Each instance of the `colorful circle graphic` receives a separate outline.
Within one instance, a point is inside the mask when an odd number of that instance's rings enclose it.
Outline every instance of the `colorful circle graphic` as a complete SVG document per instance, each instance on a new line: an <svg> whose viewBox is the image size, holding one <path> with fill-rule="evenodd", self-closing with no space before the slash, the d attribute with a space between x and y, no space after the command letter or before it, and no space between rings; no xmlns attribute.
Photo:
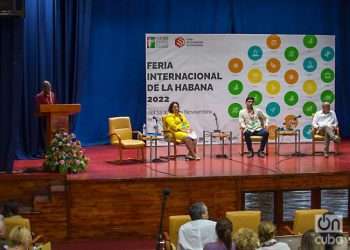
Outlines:
<svg viewBox="0 0 350 250"><path fill-rule="evenodd" d="M298 102L299 98L298 94L294 91L290 91L288 92L284 95L284 99L285 103L289 106L293 106L294 105Z"/></svg>
<svg viewBox="0 0 350 250"><path fill-rule="evenodd" d="M335 53L333 48L329 47L324 47L321 51L321 56L324 61L329 62L329 61L333 60Z"/></svg>
<svg viewBox="0 0 350 250"><path fill-rule="evenodd" d="M268 126L269 138L270 140L274 140L276 137L276 131L278 127L276 125L272 124Z"/></svg>
<svg viewBox="0 0 350 250"><path fill-rule="evenodd" d="M266 85L266 90L270 95L274 96L278 94L279 94L280 90L281 90L281 86L279 82L276 80L270 80Z"/></svg>
<svg viewBox="0 0 350 250"><path fill-rule="evenodd" d="M262 49L258 46L251 46L248 51L248 56L251 60L256 61L260 59L261 59L261 58L263 54L263 53Z"/></svg>
<svg viewBox="0 0 350 250"><path fill-rule="evenodd" d="M276 102L273 102L269 103L266 107L266 111L267 115L271 116L269 117L274 117L278 115L279 115L280 111L280 105Z"/></svg>
<svg viewBox="0 0 350 250"><path fill-rule="evenodd" d="M303 129L303 136L307 139L311 139L312 137L312 125L308 124L310 125L306 125Z"/></svg>
<svg viewBox="0 0 350 250"><path fill-rule="evenodd" d="M228 114L233 118L237 118L239 117L239 113L242 108L241 104L237 103L232 103L228 108Z"/></svg>
<svg viewBox="0 0 350 250"><path fill-rule="evenodd" d="M251 91L248 95L249 97L253 97L254 99L254 105L259 105L262 101L263 98L261 93L258 91Z"/></svg>
<svg viewBox="0 0 350 250"><path fill-rule="evenodd" d="M305 59L303 63L304 70L308 72L312 72L316 70L317 66L317 62L314 58L310 57L309 57Z"/></svg>
<svg viewBox="0 0 350 250"><path fill-rule="evenodd" d="M293 69L291 69L286 71L284 76L285 80L288 84L294 84L298 81L299 77L299 75L297 71Z"/></svg>
<svg viewBox="0 0 350 250"><path fill-rule="evenodd" d="M284 126L287 128L296 128L298 125L298 120L296 115L291 114L284 116Z"/></svg>
<svg viewBox="0 0 350 250"><path fill-rule="evenodd" d="M324 69L323 69L321 73L321 77L322 81L326 82L324 83L329 83L333 81L335 76L334 71L332 69L328 68Z"/></svg>
<svg viewBox="0 0 350 250"><path fill-rule="evenodd" d="M315 103L311 101L307 101L309 102L305 102L303 106L303 113L307 116L312 116L315 112L316 114L317 108L317 107Z"/></svg>
<svg viewBox="0 0 350 250"><path fill-rule="evenodd" d="M251 83L256 84L257 84L262 81L263 76L261 70L257 68L252 68L254 69L249 70L248 75L248 79Z"/></svg>
<svg viewBox="0 0 350 250"><path fill-rule="evenodd" d="M275 58L270 58L266 63L266 67L269 72L271 73L275 73L279 71L281 67L281 64L279 60Z"/></svg>
<svg viewBox="0 0 350 250"><path fill-rule="evenodd" d="M268 48L272 49L276 49L280 47L281 43L281 38L277 35L271 35L267 37L266 44Z"/></svg>
<svg viewBox="0 0 350 250"><path fill-rule="evenodd" d="M229 92L233 95L239 95L243 90L243 85L241 81L237 80L233 80L229 83L228 88Z"/></svg>
<svg viewBox="0 0 350 250"><path fill-rule="evenodd" d="M317 37L314 35L306 35L305 37L304 35L303 42L303 43L306 48L312 48L316 47L317 43Z"/></svg>
<svg viewBox="0 0 350 250"><path fill-rule="evenodd" d="M321 95L321 101L323 102L327 102L331 103L333 102L335 98L334 93L330 90L326 90L322 92Z"/></svg>
<svg viewBox="0 0 350 250"><path fill-rule="evenodd" d="M297 60L298 56L299 56L299 52L297 48L293 47L288 47L285 51L284 56L285 54L285 58L289 61L292 62L296 60Z"/></svg>
<svg viewBox="0 0 350 250"><path fill-rule="evenodd" d="M317 85L315 81L313 80L306 80L303 85L303 90L306 94L310 96L314 95L317 90Z"/></svg>
<svg viewBox="0 0 350 250"><path fill-rule="evenodd" d="M238 73L242 71L243 67L243 61L241 59L237 58L233 58L229 61L228 66L230 71L234 73Z"/></svg>

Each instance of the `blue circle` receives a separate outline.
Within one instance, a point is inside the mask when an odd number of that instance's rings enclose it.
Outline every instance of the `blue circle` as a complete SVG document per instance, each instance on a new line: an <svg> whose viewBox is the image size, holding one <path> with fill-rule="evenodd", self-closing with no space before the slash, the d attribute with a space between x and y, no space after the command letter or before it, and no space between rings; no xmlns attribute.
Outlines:
<svg viewBox="0 0 350 250"><path fill-rule="evenodd" d="M251 46L248 51L248 55L251 60L256 61L260 59L261 59L261 58L263 54L263 53L262 49L258 46Z"/></svg>
<svg viewBox="0 0 350 250"><path fill-rule="evenodd" d="M310 57L309 57L305 59L303 63L304 70L308 72L312 72L316 70L317 66L317 62L314 58Z"/></svg>
<svg viewBox="0 0 350 250"><path fill-rule="evenodd" d="M321 56L323 60L328 62L329 61L333 60L335 53L333 48L331 47L324 47L321 51Z"/></svg>
<svg viewBox="0 0 350 250"><path fill-rule="evenodd" d="M303 136L307 139L311 139L312 137L312 125L306 125L303 129Z"/></svg>
<svg viewBox="0 0 350 250"><path fill-rule="evenodd" d="M280 106L279 104L275 102L273 102L269 103L266 107L266 111L267 115L271 116L269 117L274 117L278 115L280 112Z"/></svg>

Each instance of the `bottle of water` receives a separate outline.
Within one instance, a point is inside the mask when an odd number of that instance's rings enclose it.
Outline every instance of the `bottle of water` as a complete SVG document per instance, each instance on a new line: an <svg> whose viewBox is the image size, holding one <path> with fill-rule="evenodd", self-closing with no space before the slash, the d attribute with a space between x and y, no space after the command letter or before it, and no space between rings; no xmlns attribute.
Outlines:
<svg viewBox="0 0 350 250"><path fill-rule="evenodd" d="M143 135L146 135L147 133L147 127L145 122L143 125L143 130L142 131Z"/></svg>

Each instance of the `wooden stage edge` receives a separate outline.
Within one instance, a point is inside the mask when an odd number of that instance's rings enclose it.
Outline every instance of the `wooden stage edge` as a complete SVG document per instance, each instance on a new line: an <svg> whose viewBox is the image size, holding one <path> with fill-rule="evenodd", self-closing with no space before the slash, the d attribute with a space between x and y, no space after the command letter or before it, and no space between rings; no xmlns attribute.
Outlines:
<svg viewBox="0 0 350 250"><path fill-rule="evenodd" d="M209 209L210 217L214 219L222 218L226 211L239 210L243 208L244 192L256 192L269 191L274 193L274 219L279 228L279 232L283 234L282 226L288 223L282 221L283 213L282 202L284 191L293 190L311 190L312 194L311 204L313 208L320 208L320 193L322 189L350 189L350 172L331 172L323 173L284 174L264 175L234 176L138 178L114 179L76 179L70 180L66 175L54 174L22 174L0 175L0 202L10 199L21 201L27 209L23 209L23 215L31 220L33 231L44 235L51 240L57 240L87 238L94 239L98 238L119 239L151 239L155 237L159 222L162 189L168 188L172 190L168 202L165 216L181 214L186 214L188 208L193 202L202 201L206 203ZM349 226L349 219L345 219L344 224ZM168 223L166 219L164 228L168 228Z"/></svg>

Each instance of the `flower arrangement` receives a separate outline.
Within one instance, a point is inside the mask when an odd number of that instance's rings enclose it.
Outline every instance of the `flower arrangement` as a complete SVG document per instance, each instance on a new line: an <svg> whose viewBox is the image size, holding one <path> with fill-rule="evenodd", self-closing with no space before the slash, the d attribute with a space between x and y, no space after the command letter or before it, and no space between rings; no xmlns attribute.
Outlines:
<svg viewBox="0 0 350 250"><path fill-rule="evenodd" d="M67 173L78 173L83 171L86 169L88 162L88 158L84 154L82 150L80 141L76 137L74 133L68 133L64 131L57 131L54 135L50 145L48 149L43 163L44 169L52 172Z"/></svg>

